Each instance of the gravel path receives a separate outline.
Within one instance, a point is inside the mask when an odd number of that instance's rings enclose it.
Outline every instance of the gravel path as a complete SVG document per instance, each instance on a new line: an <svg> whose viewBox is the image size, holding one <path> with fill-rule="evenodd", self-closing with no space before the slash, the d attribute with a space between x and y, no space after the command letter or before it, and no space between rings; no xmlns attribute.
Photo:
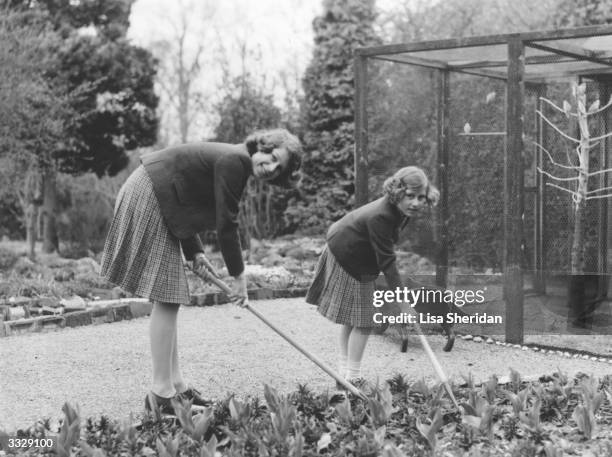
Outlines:
<svg viewBox="0 0 612 457"><path fill-rule="evenodd" d="M144 396L149 387L151 367L148 338L149 317L129 321L63 330L51 333L7 337L0 340L0 430L12 431L32 424L40 417L60 418L64 401L80 404L82 417L98 417L103 414L119 420L141 414ZM333 380L249 312L231 305L201 308L184 307L179 314L179 350L184 378L209 397L218 398L235 391L239 396L250 395L263 396L263 384L268 383L283 392L294 391L297 383L306 383L317 392L334 388ZM601 377L612 372L610 364L525 351L493 345L457 340L452 353L442 353L445 338L435 335L427 337L449 377L461 380L461 375L471 371L477 379L486 380L492 373L505 377L510 366L524 375L551 374L559 368L570 375L581 372ZM338 327L321 317L301 299L260 300L252 304L272 321L335 369L336 365L335 348ZM413 380L423 376L434 380L435 374L416 337L411 335L407 354L399 352L398 339L394 331L391 336L372 336L364 360L364 375L371 381L387 379L400 371Z"/></svg>

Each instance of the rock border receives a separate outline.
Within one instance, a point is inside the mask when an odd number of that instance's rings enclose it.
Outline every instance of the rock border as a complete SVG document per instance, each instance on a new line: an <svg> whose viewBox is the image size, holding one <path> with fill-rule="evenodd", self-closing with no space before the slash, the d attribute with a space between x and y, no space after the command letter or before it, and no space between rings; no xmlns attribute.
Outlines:
<svg viewBox="0 0 612 457"><path fill-rule="evenodd" d="M53 331L68 327L75 327L115 322L147 316L151 313L153 304L147 299L141 298L126 298L115 300L104 300L88 302L94 307L87 309L71 311L61 314L47 315L10 320L6 320L6 309L0 313L0 338L32 333ZM248 290L249 300L255 300L302 297L306 295L307 288L276 289L260 288ZM228 297L223 291L213 293L191 295L191 306L212 306L231 302ZM37 298L27 299L23 298L18 301L10 302L10 306L21 306L25 308L40 305L42 300L53 300L45 298Z"/></svg>
<svg viewBox="0 0 612 457"><path fill-rule="evenodd" d="M493 344L505 347L510 347L518 350L527 351L539 352L543 354L552 354L562 356L568 358L589 360L604 363L612 364L612 357L605 355L583 350L560 347L542 344L532 343L520 345L520 344L507 343L503 341L495 339L490 336L465 334L455 332L457 336L465 341L470 341L477 343Z"/></svg>
<svg viewBox="0 0 612 457"><path fill-rule="evenodd" d="M84 310L74 311L57 315L49 315L6 321L0 320L0 337L6 337L32 333L52 331L68 327L76 327L121 321L149 315L152 309L152 304L146 299L135 298L105 301L106 305Z"/></svg>

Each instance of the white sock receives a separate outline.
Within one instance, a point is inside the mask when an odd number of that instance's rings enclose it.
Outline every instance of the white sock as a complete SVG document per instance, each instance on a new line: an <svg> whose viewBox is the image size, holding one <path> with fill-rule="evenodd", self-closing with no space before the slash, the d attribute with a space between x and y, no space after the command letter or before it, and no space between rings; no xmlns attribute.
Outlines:
<svg viewBox="0 0 612 457"><path fill-rule="evenodd" d="M353 379L360 378L361 376L361 362L357 362L349 361L347 366L348 370L347 378L349 379Z"/></svg>

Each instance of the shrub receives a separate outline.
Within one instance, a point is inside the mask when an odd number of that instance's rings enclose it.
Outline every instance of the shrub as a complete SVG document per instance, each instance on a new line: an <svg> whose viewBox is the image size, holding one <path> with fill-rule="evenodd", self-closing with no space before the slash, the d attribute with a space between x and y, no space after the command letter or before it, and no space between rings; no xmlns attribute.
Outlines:
<svg viewBox="0 0 612 457"><path fill-rule="evenodd" d="M19 257L19 255L9 248L0 245L0 270L8 271L13 267Z"/></svg>

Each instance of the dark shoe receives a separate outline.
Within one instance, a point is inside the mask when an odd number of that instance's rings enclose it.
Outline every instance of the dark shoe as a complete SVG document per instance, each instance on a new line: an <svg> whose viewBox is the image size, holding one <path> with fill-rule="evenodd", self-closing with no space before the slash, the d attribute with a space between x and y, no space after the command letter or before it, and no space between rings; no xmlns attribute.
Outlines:
<svg viewBox="0 0 612 457"><path fill-rule="evenodd" d="M193 387L189 387L188 389L181 393L177 394L177 398L183 401L192 401L192 406L201 407L207 407L212 405L213 401L202 397L200 392Z"/></svg>
<svg viewBox="0 0 612 457"><path fill-rule="evenodd" d="M172 398L161 397L150 391L145 398L145 411L149 413L153 413L159 420L163 416L176 416L174 409L171 402Z"/></svg>

